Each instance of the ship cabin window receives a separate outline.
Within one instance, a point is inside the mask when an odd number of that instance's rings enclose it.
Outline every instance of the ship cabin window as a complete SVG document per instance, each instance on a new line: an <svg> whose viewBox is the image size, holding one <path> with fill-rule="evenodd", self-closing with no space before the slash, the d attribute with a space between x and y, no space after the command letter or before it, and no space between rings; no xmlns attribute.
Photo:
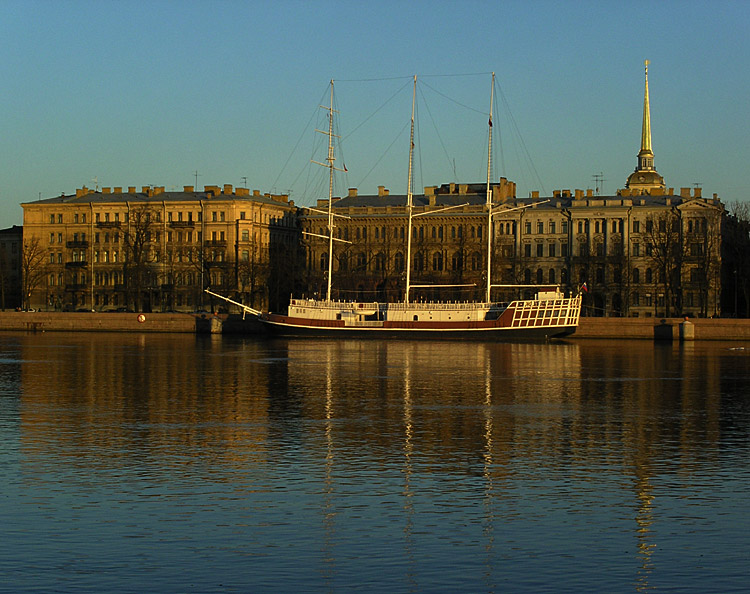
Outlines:
<svg viewBox="0 0 750 594"><path fill-rule="evenodd" d="M413 317L413 321L417 321L419 320L418 315L415 314Z"/></svg>

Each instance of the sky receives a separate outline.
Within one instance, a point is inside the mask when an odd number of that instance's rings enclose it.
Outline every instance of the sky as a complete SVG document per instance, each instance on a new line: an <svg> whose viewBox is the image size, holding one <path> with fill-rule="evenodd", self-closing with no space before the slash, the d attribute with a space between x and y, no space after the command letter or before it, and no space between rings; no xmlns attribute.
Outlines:
<svg viewBox="0 0 750 594"><path fill-rule="evenodd" d="M649 60L652 139L656 168L670 188L701 186L704 197L716 193L726 203L750 199L750 101L750 2L744 1L453 1L167 1L2 1L0 71L4 109L0 110L0 228L22 223L22 203L72 193L79 187L156 186L179 190L186 185L231 185L265 192L288 193L297 205L311 205L328 194L327 170L310 162L326 159L327 137L314 129L326 130L331 79L334 83L336 153L334 195L345 195L350 186L372 195L381 184L394 193L406 192L413 76L418 76L413 184L418 194L425 185L486 182L489 93L494 88L493 179L503 176L517 183L519 196L556 190L595 188L599 173L601 194L614 194L635 168L640 145L645 59Z"/></svg>

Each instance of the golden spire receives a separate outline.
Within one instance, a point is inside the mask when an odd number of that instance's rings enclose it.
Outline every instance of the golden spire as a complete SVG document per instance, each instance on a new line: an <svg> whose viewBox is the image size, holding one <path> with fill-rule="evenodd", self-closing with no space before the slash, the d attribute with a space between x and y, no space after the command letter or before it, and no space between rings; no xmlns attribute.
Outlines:
<svg viewBox="0 0 750 594"><path fill-rule="evenodd" d="M641 144L637 159L637 166L635 170L628 178L626 187L637 193L649 193L653 190L661 190L665 188L663 177L658 174L654 166L654 155L652 149L650 119L650 107L648 83L648 70L649 60L645 60L645 86Z"/></svg>
<svg viewBox="0 0 750 594"><path fill-rule="evenodd" d="M645 60L645 89L644 98L643 119L642 130L641 153L647 152L652 153L651 137L650 118L649 93L648 84L648 70L649 60Z"/></svg>

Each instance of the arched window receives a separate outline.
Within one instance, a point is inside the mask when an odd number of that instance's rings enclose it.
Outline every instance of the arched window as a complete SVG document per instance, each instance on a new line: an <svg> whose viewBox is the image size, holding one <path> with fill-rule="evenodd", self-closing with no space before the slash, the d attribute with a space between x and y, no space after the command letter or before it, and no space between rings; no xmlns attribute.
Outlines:
<svg viewBox="0 0 750 594"><path fill-rule="evenodd" d="M367 261L365 253L362 252L357 255L357 266L358 270L366 270L366 265Z"/></svg>
<svg viewBox="0 0 750 594"><path fill-rule="evenodd" d="M528 268L524 270L524 283L527 284L531 284L531 272Z"/></svg>
<svg viewBox="0 0 750 594"><path fill-rule="evenodd" d="M423 271L424 269L424 256L423 252L419 251L421 252L417 252L415 259L414 266L415 270L419 272Z"/></svg>
<svg viewBox="0 0 750 594"><path fill-rule="evenodd" d="M561 283L565 285L569 283L569 280L568 273L567 269L563 269L561 272Z"/></svg>
<svg viewBox="0 0 750 594"><path fill-rule="evenodd" d="M376 270L381 272L385 270L386 259L384 254L382 253L378 253L376 257L375 262Z"/></svg>
<svg viewBox="0 0 750 594"><path fill-rule="evenodd" d="M348 254L341 254L338 259L339 263L339 270L344 271L348 270Z"/></svg>
<svg viewBox="0 0 750 594"><path fill-rule="evenodd" d="M404 255L400 252L396 252L394 259L394 263L395 271L400 273L404 271Z"/></svg>
<svg viewBox="0 0 750 594"><path fill-rule="evenodd" d="M452 270L459 271L463 269L463 258L462 253L459 251L453 254L452 259Z"/></svg>
<svg viewBox="0 0 750 594"><path fill-rule="evenodd" d="M544 280L544 275L543 271L540 267L537 271L536 276L536 280L537 284L543 284Z"/></svg>
<svg viewBox="0 0 750 594"><path fill-rule="evenodd" d="M645 277L646 279L646 283L651 283L653 280L653 273L651 268L647 268Z"/></svg>
<svg viewBox="0 0 750 594"><path fill-rule="evenodd" d="M471 269L474 271L479 270L482 266L482 255L478 252L473 252L471 256Z"/></svg>
<svg viewBox="0 0 750 594"><path fill-rule="evenodd" d="M443 271L443 256L442 252L435 252L433 255L433 271Z"/></svg>
<svg viewBox="0 0 750 594"><path fill-rule="evenodd" d="M548 276L550 285L551 284L555 284L556 282L556 273L554 268L550 268L549 271Z"/></svg>

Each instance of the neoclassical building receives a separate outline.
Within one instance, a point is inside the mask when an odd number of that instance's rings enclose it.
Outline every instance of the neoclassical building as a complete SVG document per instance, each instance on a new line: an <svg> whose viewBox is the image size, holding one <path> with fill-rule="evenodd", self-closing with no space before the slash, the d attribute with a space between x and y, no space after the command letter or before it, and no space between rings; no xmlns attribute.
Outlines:
<svg viewBox="0 0 750 594"><path fill-rule="evenodd" d="M271 195L225 185L205 187L202 192L189 185L181 191L165 191L164 187L144 186L139 193L135 187L104 187L99 192L83 187L77 193L22 204L24 213L23 240L29 274L34 273L41 279L29 287L28 306L53 310L97 310L135 309L145 311L189 311L208 306L208 299L202 289L209 286L220 292L230 293L257 307L266 307L287 298L290 292L288 264L296 253L298 236L295 205L284 195Z"/></svg>
<svg viewBox="0 0 750 594"><path fill-rule="evenodd" d="M655 169L651 138L647 61L641 141L636 167L621 190L610 196L595 195L592 190L561 190L546 198L533 191L529 198L517 198L514 183L504 178L491 186L492 200L498 210L488 231L486 203L486 184L451 184L429 187L413 197L414 211L412 234L411 283L426 286L415 289L416 298L456 300L482 299L486 285L486 233L493 233L492 284L517 285L493 289L493 299L503 300L532 292L533 286L560 285L566 292L585 291L585 315L648 317L680 315L707 316L720 314L721 221L724 208L717 196L703 197L700 188L669 189ZM333 255L333 296L341 299L398 300L404 298L408 218L405 195L392 195L381 185L377 196L360 196L354 187L342 198L333 200L336 244ZM301 228L308 233L303 240L306 254L307 285L311 294L323 295L328 267L328 244L313 235L327 235L327 200L318 200L317 209L300 209Z"/></svg>

